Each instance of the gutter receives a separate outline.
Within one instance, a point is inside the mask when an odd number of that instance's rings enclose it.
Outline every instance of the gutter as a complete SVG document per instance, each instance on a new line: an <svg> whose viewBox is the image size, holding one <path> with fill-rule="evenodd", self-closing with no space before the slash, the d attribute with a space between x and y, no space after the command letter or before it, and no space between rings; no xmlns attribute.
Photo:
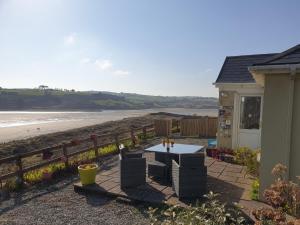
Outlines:
<svg viewBox="0 0 300 225"><path fill-rule="evenodd" d="M266 73L267 74L290 74L292 70L294 74L295 73L300 73L300 65L299 63L297 64L293 64L273 65L268 65L256 66L252 66L248 67L248 70L252 75L257 84L264 86L264 81Z"/></svg>

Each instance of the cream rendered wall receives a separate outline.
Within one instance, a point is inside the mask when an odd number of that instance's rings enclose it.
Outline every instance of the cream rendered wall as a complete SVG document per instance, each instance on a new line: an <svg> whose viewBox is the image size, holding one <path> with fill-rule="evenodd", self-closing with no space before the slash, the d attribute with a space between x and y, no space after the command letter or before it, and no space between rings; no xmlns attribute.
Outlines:
<svg viewBox="0 0 300 225"><path fill-rule="evenodd" d="M292 136L290 158L290 173L289 175L292 180L296 181L296 176L300 176L300 80L299 76L295 76L294 91L293 107L292 126Z"/></svg>
<svg viewBox="0 0 300 225"><path fill-rule="evenodd" d="M260 190L261 198L263 191L275 180L271 174L271 170L278 162L288 166L290 165L291 175L297 174L300 168L299 164L300 158L299 149L300 151L300 142L299 137L300 133L300 82L297 80L295 87L295 94L293 111L294 117L292 123L292 131L290 128L289 112L290 102L290 93L292 81L289 74L285 74L275 75L271 74L265 76L264 98L262 126L262 136L261 143L262 147L260 175ZM291 151L292 155L290 155L289 143L291 139L289 134L292 134Z"/></svg>

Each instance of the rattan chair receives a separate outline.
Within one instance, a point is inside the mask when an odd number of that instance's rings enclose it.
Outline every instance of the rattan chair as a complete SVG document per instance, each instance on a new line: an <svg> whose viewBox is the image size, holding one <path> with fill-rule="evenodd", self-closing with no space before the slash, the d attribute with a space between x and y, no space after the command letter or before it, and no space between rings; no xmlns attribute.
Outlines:
<svg viewBox="0 0 300 225"><path fill-rule="evenodd" d="M176 194L180 198L193 198L202 197L206 193L207 183L207 168L204 164L204 153L196 153L194 154L181 154L179 157L179 162L172 160L172 187Z"/></svg>
<svg viewBox="0 0 300 225"><path fill-rule="evenodd" d="M141 154L135 155L139 157L134 157L134 155L130 154L126 158L126 154L119 154L120 176L120 185L121 189L134 187L145 184L146 182L146 159L142 157L140 157L140 155Z"/></svg>
<svg viewBox="0 0 300 225"><path fill-rule="evenodd" d="M148 162L148 177L152 177L156 179L163 180L161 181L166 181L168 178L168 168L166 164L158 161Z"/></svg>

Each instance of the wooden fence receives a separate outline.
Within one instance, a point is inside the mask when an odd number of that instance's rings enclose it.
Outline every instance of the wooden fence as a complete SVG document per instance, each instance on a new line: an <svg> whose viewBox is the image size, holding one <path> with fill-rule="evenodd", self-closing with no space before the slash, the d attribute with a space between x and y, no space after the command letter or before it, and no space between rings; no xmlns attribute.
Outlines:
<svg viewBox="0 0 300 225"><path fill-rule="evenodd" d="M171 135L172 131L172 119L158 119L154 120L154 126L155 134L158 136L162 136L166 137Z"/></svg>
<svg viewBox="0 0 300 225"><path fill-rule="evenodd" d="M112 144L116 144L117 152L121 143L130 139L134 145L136 140L135 135L141 135L146 138L148 133L152 133L155 131L153 123L139 128L130 128L127 132L122 134L118 133L101 135L92 135L87 138L79 140L75 140L61 144L37 150L12 156L0 159L0 168L4 165L13 163L17 168L15 171L4 174L0 174L0 183L4 180L13 177L19 177L22 184L23 182L24 173L38 169L56 162L62 162L62 156L67 169L69 166L69 158L92 150L95 150L95 160L100 159L98 149ZM194 117L190 118L183 118L179 124L176 120L173 124L177 131L180 130L181 136L215 137L217 130L217 118L207 117ZM55 151L61 152L61 156L55 156L37 163L28 165L24 161L25 159L37 155L45 154ZM70 152L69 149L73 147L80 147L81 144L87 144L82 149ZM114 141L107 141L100 143L99 140L109 139Z"/></svg>
<svg viewBox="0 0 300 225"><path fill-rule="evenodd" d="M218 120L217 117L211 117L206 116L202 117L185 117L181 119L180 124L180 135L184 137L192 136L195 137L216 137Z"/></svg>
<svg viewBox="0 0 300 225"><path fill-rule="evenodd" d="M66 168L70 167L69 166L69 158L89 151L94 150L95 152L95 160L98 160L100 156L99 155L98 149L112 144L115 144L118 151L121 149L119 149L120 143L125 141L130 140L135 144L135 135L141 135L146 138L148 133L154 131L153 124L152 124L137 128L130 128L127 133L123 134L117 133L113 134L97 135L92 135L89 137L84 139L73 141L68 142L50 147L45 148L29 152L8 157L0 159L0 166L4 164L13 163L16 165L17 169L16 171L0 175L0 182L9 178L18 176L22 184L24 182L23 177L24 173L41 168L53 163L62 161L62 157L63 156ZM24 159L30 157L37 155L49 153L54 151L61 151L61 152L62 156L50 158L50 159L25 167L24 164ZM89 144L93 146L92 148L89 146L77 151L69 152L67 148L78 146L83 143ZM99 143L98 139L104 139L109 138L115 140L109 142ZM122 139L120 137L123 135Z"/></svg>

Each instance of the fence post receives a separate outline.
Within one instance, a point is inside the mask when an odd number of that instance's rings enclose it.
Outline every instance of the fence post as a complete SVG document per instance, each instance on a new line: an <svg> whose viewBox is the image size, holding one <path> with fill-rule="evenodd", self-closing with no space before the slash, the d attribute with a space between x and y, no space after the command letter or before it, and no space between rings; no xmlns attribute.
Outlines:
<svg viewBox="0 0 300 225"><path fill-rule="evenodd" d="M176 120L176 131L179 132L179 120Z"/></svg>
<svg viewBox="0 0 300 225"><path fill-rule="evenodd" d="M205 116L205 136L207 139L208 135L208 116Z"/></svg>
<svg viewBox="0 0 300 225"><path fill-rule="evenodd" d="M99 156L98 149L98 145L97 136L95 135L91 135L91 138L93 142L94 147L95 155L96 160L98 160Z"/></svg>
<svg viewBox="0 0 300 225"><path fill-rule="evenodd" d="M64 159L65 167L68 168L69 166L68 154L67 149L67 145L65 142L63 145L63 151Z"/></svg>
<svg viewBox="0 0 300 225"><path fill-rule="evenodd" d="M134 147L136 144L135 135L134 134L134 130L132 126L130 129L130 133L132 144Z"/></svg>
<svg viewBox="0 0 300 225"><path fill-rule="evenodd" d="M115 141L116 147L118 152L120 153L119 139L119 134L115 134Z"/></svg>
<svg viewBox="0 0 300 225"><path fill-rule="evenodd" d="M18 168L18 178L19 176L21 186L22 186L24 182L23 173L22 159L20 155L19 155L17 159L16 160L16 164Z"/></svg>
<svg viewBox="0 0 300 225"><path fill-rule="evenodd" d="M147 130L146 126L143 126L142 130L143 134L143 137L146 141L147 135Z"/></svg>

